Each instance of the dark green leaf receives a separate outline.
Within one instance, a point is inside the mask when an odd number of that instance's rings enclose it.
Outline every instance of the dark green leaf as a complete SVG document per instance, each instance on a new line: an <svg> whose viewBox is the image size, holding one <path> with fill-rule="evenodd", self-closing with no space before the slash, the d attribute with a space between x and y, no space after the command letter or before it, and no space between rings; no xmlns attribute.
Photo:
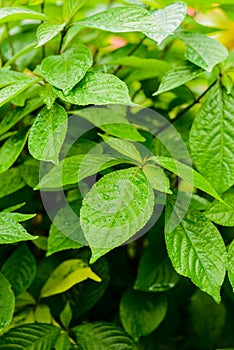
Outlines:
<svg viewBox="0 0 234 350"><path fill-rule="evenodd" d="M14 311L15 301L14 293L12 292L11 287L9 282L6 278L1 272L0 275L0 331L1 331L8 327L12 319Z"/></svg>

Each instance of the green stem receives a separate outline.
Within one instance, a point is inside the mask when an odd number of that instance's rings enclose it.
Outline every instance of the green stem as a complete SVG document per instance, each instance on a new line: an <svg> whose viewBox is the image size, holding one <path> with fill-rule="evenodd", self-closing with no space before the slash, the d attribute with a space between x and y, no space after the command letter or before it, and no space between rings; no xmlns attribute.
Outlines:
<svg viewBox="0 0 234 350"><path fill-rule="evenodd" d="M42 59L45 58L46 54L45 49L45 45L42 45L42 49L41 47L42 51ZM44 13L45 2L44 0L41 4L41 12ZM43 21L40 22L43 23Z"/></svg>

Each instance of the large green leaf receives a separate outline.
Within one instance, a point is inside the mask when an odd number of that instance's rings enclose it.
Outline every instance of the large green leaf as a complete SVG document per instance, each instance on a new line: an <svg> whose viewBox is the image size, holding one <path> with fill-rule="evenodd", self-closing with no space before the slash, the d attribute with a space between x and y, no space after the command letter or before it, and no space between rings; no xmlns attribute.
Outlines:
<svg viewBox="0 0 234 350"><path fill-rule="evenodd" d="M211 72L214 66L219 63L225 60L228 56L228 52L226 48L220 43L218 41L203 34L195 33L188 33L184 34L178 34L185 44L187 49L185 55L186 59L205 70Z"/></svg>
<svg viewBox="0 0 234 350"><path fill-rule="evenodd" d="M135 339L139 338L139 337L148 335L152 332L158 327L165 317L167 309L167 301L164 295L147 293L139 291L127 290L123 295L120 304L120 315L121 321L127 333L129 333Z"/></svg>
<svg viewBox="0 0 234 350"><path fill-rule="evenodd" d="M161 156L156 156L158 157L152 157L151 159L155 161L158 164L170 171L174 173L191 184L195 187L209 194L215 198L220 199L219 195L217 193L210 183L202 176L196 171L192 168L186 165L179 161L173 159L173 158Z"/></svg>
<svg viewBox="0 0 234 350"><path fill-rule="evenodd" d="M191 63L187 61L175 66L174 68L168 71L168 72L163 78L158 89L153 95L157 95L163 92L169 91L173 89L186 83L202 74L204 71L200 68L192 63Z"/></svg>
<svg viewBox="0 0 234 350"><path fill-rule="evenodd" d="M47 17L45 14L27 9L28 8L26 8L5 7L4 7L0 9L0 23L5 23L11 21L18 21L26 19L33 19L42 20L42 21L47 19Z"/></svg>
<svg viewBox="0 0 234 350"><path fill-rule="evenodd" d="M90 27L105 30L116 33L125 32L141 32L158 43L159 44L178 27L184 18L186 13L186 6L183 2L178 2L162 10L159 10L151 13L145 9L138 6L126 6L116 7L96 14L78 22L79 24Z"/></svg>
<svg viewBox="0 0 234 350"><path fill-rule="evenodd" d="M20 326L12 329L0 338L0 349L3 350L15 349L20 350L52 350L59 334L61 329L52 325L40 323L35 324L29 324Z"/></svg>
<svg viewBox="0 0 234 350"><path fill-rule="evenodd" d="M222 198L224 202L221 202L217 200L212 203L207 209L205 212L205 216L209 218L210 220L215 222L217 224L225 226L234 226L234 191L231 189L222 196Z"/></svg>
<svg viewBox="0 0 234 350"><path fill-rule="evenodd" d="M27 232L17 221L10 217L5 215L5 213L1 214L0 212L0 244L4 244L15 243L21 241L32 240L38 238L35 236L29 235Z"/></svg>
<svg viewBox="0 0 234 350"><path fill-rule="evenodd" d="M39 47L47 43L48 42L61 32L64 28L66 24L66 23L59 24L43 23L38 27L36 35L37 35L37 37L38 43L36 47Z"/></svg>
<svg viewBox="0 0 234 350"><path fill-rule="evenodd" d="M10 283L2 273L0 273L0 331L8 327L12 319L14 311L15 303L15 299L13 291L11 289Z"/></svg>
<svg viewBox="0 0 234 350"><path fill-rule="evenodd" d="M91 261L93 262L108 251L124 243L136 233L143 228L151 217L154 205L154 193L143 172L138 168L134 167L129 169L120 170L107 174L94 185L84 198L80 212L81 226L92 251L92 257Z"/></svg>
<svg viewBox="0 0 234 350"><path fill-rule="evenodd" d="M140 134L135 126L130 124L126 117L120 114L118 110L112 109L108 106L109 107L94 107L87 109L83 109L75 111L71 111L73 115L77 115L87 120L102 130L111 135L122 138L134 141L139 141L144 142L145 138Z"/></svg>
<svg viewBox="0 0 234 350"><path fill-rule="evenodd" d="M234 129L233 125L234 103L234 97L230 94L228 95L225 90L222 89L219 83L217 83L210 91L205 102L203 103L199 112L195 118L190 134L190 146L194 163L201 174L205 176L208 181L212 183L215 189L219 192L223 192L233 185L234 181L234 164L232 160L234 152Z"/></svg>
<svg viewBox="0 0 234 350"><path fill-rule="evenodd" d="M72 47L60 55L54 56L50 56L44 59L41 66L42 70L42 74L49 83L57 88L63 90L65 97L69 92L85 75L87 71L92 65L92 56L90 51L85 45L79 45Z"/></svg>
<svg viewBox="0 0 234 350"><path fill-rule="evenodd" d="M7 140L4 144L0 149L0 173L4 172L10 168L18 158L24 147L27 139L28 134L28 130L26 129L22 129L22 130L18 132Z"/></svg>
<svg viewBox="0 0 234 350"><path fill-rule="evenodd" d="M7 278L10 283L15 296L19 295L25 291L30 285L35 277L36 273L36 262L34 257L27 245L22 245L18 247L15 251L4 263L1 270L2 274Z"/></svg>
<svg viewBox="0 0 234 350"><path fill-rule="evenodd" d="M23 80L14 84L10 85L5 87L0 90L0 107L10 101L15 97L22 93L24 91L32 85L36 83L36 82L40 80L39 78L37 79L33 79L25 78L25 80Z"/></svg>
<svg viewBox="0 0 234 350"><path fill-rule="evenodd" d="M39 184L36 188L45 189L53 189L60 188L67 185L71 184L75 184L90 176L108 168L112 166L127 162L123 159L119 158L106 154L95 154L89 153L86 155L82 154L66 158L57 165L54 166L41 180Z"/></svg>
<svg viewBox="0 0 234 350"><path fill-rule="evenodd" d="M92 104L98 105L115 104L122 104L131 105L132 103L129 94L128 89L126 84L117 77L111 74L106 74L98 72L88 72L82 81L79 82L68 94L64 94L61 90L55 89L56 94L64 101L74 104L82 106Z"/></svg>
<svg viewBox="0 0 234 350"><path fill-rule="evenodd" d="M76 327L72 329L81 350L105 350L109 349L114 350L136 350L136 346L133 340L117 325L113 323L107 322L96 322L92 323L87 323Z"/></svg>
<svg viewBox="0 0 234 350"><path fill-rule="evenodd" d="M165 38L171 34L173 34L176 29L177 29L184 19L186 14L187 7L185 3L181 2L175 2L163 9L157 10L152 12L152 14L155 19L159 29L158 28L158 32L150 34L148 36L160 44Z"/></svg>
<svg viewBox="0 0 234 350"><path fill-rule="evenodd" d="M76 259L71 259L65 261L58 266L52 273L46 282L41 291L41 297L46 297L57 294L65 292L76 284L81 282L89 278L97 282L101 282L100 277L93 272L90 267L85 264L82 260Z"/></svg>
<svg viewBox="0 0 234 350"><path fill-rule="evenodd" d="M229 247L228 252L228 263L227 268L228 272L228 276L234 292L234 240L233 240Z"/></svg>
<svg viewBox="0 0 234 350"><path fill-rule="evenodd" d="M153 164L145 164L142 169L151 185L153 189L161 192L172 193L170 189L170 183L169 179L161 168Z"/></svg>
<svg viewBox="0 0 234 350"><path fill-rule="evenodd" d="M67 114L64 108L56 103L48 110L46 106L42 110L38 115L30 131L28 144L31 155L35 158L39 160L50 161L56 164L58 161L59 154L65 138L67 130Z"/></svg>
<svg viewBox="0 0 234 350"><path fill-rule="evenodd" d="M225 245L219 232L215 226L204 216L198 212L190 208L187 213L174 230L170 232L166 231L165 234L168 253L174 267L179 274L189 277L199 288L212 296L216 302L220 303L220 289L224 279L226 271L226 261L227 257ZM166 210L166 230L168 220L170 219L173 208L169 203ZM180 218L179 207L173 209Z"/></svg>
<svg viewBox="0 0 234 350"><path fill-rule="evenodd" d="M26 185L21 175L20 169L19 167L17 168L13 168L4 173L0 174L0 183L3 184L4 184L4 186L0 186L0 198L4 197L17 191L22 188Z"/></svg>

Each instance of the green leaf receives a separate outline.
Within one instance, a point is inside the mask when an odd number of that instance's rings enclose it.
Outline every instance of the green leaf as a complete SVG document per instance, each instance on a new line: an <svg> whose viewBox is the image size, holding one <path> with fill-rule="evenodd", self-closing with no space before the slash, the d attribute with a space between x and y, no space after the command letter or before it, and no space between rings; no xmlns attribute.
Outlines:
<svg viewBox="0 0 234 350"><path fill-rule="evenodd" d="M24 292L30 285L35 277L37 265L34 257L29 249L25 243L17 248L14 252L4 263L1 269L2 274L7 278L10 283L15 296L17 296Z"/></svg>
<svg viewBox="0 0 234 350"><path fill-rule="evenodd" d="M56 164L58 161L59 154L65 138L67 130L67 114L64 108L56 103L48 110L46 106L42 110L38 115L30 131L28 144L29 148L29 151L33 157L39 160L50 161Z"/></svg>
<svg viewBox="0 0 234 350"><path fill-rule="evenodd" d="M48 109L51 109L57 97L57 96L54 91L52 86L49 84L44 84L40 92L40 96L43 101L46 105Z"/></svg>
<svg viewBox="0 0 234 350"><path fill-rule="evenodd" d="M2 198L17 191L25 186L25 182L24 182L22 177L21 176L20 169L19 167L17 168L13 168L4 173L0 174L0 183L3 184L4 184L4 186L0 186L0 198Z"/></svg>
<svg viewBox="0 0 234 350"><path fill-rule="evenodd" d="M184 18L186 13L186 6L183 2L178 2L162 10L151 13L145 9L138 6L124 6L112 8L106 11L101 12L78 22L81 25L104 30L116 33L127 32L141 32L159 44L178 27ZM132 21L128 21L130 17Z"/></svg>
<svg viewBox="0 0 234 350"><path fill-rule="evenodd" d="M167 205L166 214L166 227L165 235L168 254L176 271L181 275L189 277L195 285L196 285L203 291L211 295L218 304L220 301L220 289L225 277L226 267L226 259L227 257L225 245L219 232L215 226L204 216L198 212L190 208L184 217L172 232L167 232L167 222L171 217L171 213L173 209L171 205ZM178 207L174 208L179 218L180 216Z"/></svg>
<svg viewBox="0 0 234 350"><path fill-rule="evenodd" d="M217 83L210 91L205 102L203 103L199 112L196 116L190 133L190 146L194 163L201 174L205 176L208 181L213 184L214 188L221 193L223 192L233 185L234 181L234 165L232 161L232 155L234 152L234 129L233 125L234 103L234 97L230 94L229 96L221 87L219 83Z"/></svg>
<svg viewBox="0 0 234 350"><path fill-rule="evenodd" d="M7 112L3 118L0 123L0 135L2 135L5 133L26 116L43 105L43 103L41 99L37 97L30 100L26 103L25 107L21 108L16 108Z"/></svg>
<svg viewBox="0 0 234 350"><path fill-rule="evenodd" d="M82 81L72 89L69 93L65 95L61 90L55 89L55 91L59 98L66 102L82 106L92 104L98 105L115 104L119 104L132 105L128 90L127 85L117 77L111 74L106 74L98 72L88 72Z"/></svg>
<svg viewBox="0 0 234 350"><path fill-rule="evenodd" d="M63 310L60 315L60 319L63 325L66 329L68 329L71 321L72 319L72 312L69 302L67 302Z"/></svg>
<svg viewBox="0 0 234 350"><path fill-rule="evenodd" d="M151 217L154 205L154 193L144 174L139 168L134 167L113 172L106 175L98 181L84 197L80 213L81 222L81 226L92 251L92 257L91 261L93 262L108 251L124 243L141 229L142 229Z"/></svg>
<svg viewBox="0 0 234 350"><path fill-rule="evenodd" d="M28 134L28 130L26 129L22 129L22 130L18 132L7 140L4 144L0 149L0 173L4 172L10 168L18 158L22 151L24 147L27 140Z"/></svg>
<svg viewBox="0 0 234 350"><path fill-rule="evenodd" d="M0 273L0 311L1 309L0 316L0 331L1 331L8 327L12 320L14 311L15 303L15 299L14 294L11 289L10 283L2 273Z"/></svg>
<svg viewBox="0 0 234 350"><path fill-rule="evenodd" d="M121 138L128 139L128 140L144 142L145 138L140 134L135 126L130 124L126 117L120 114L118 110L114 110L107 107L94 107L87 109L72 111L72 115L76 115L81 117L87 120L96 126L100 129L109 134Z"/></svg>
<svg viewBox="0 0 234 350"><path fill-rule="evenodd" d="M168 178L165 174L163 170L159 167L154 165L155 164L146 164L142 169L151 185L153 189L158 191L167 193L171 194L172 193L170 189L170 182Z"/></svg>
<svg viewBox="0 0 234 350"><path fill-rule="evenodd" d="M105 143L106 143L112 148L129 159L136 161L136 163L142 165L143 161L141 156L139 152L134 144L125 140L111 137L108 137L104 135L102 135L102 137Z"/></svg>
<svg viewBox="0 0 234 350"><path fill-rule="evenodd" d="M197 290L191 298L189 310L190 316L190 320L193 331L193 337L191 343L191 347L194 343L194 339L198 345L198 348L210 348L215 346L224 326L226 318L226 310L224 304L217 305L212 298L201 291ZM201 347L199 346L201 343Z"/></svg>
<svg viewBox="0 0 234 350"><path fill-rule="evenodd" d="M102 154L93 154L92 152L85 155L78 155L69 157L62 160L59 164L54 166L49 172L44 175L39 184L35 189L53 189L60 188L67 185L71 184L75 184L90 176L108 168L115 165L126 163L125 159L118 158L110 155Z"/></svg>
<svg viewBox="0 0 234 350"><path fill-rule="evenodd" d="M172 172L194 186L195 187L209 194L215 198L220 200L220 197L210 183L202 176L196 171L190 167L182 163L181 162L168 157L160 156L156 156L158 157L151 157L151 159L161 166Z"/></svg>
<svg viewBox="0 0 234 350"><path fill-rule="evenodd" d="M22 241L33 240L37 238L37 236L33 236L29 235L25 229L12 218L9 218L11 217L5 215L5 213L1 214L0 212L0 244L7 244L14 243Z"/></svg>
<svg viewBox="0 0 234 350"><path fill-rule="evenodd" d="M34 314L36 324L37 323L48 323L48 324L52 323L52 318L49 306L47 305L39 304L41 305L37 305Z"/></svg>
<svg viewBox="0 0 234 350"><path fill-rule="evenodd" d="M166 316L167 306L167 301L164 295L156 294L151 294L139 291L129 290L123 294L120 304L120 318L123 325L127 333L129 333L134 339L138 339L139 337L148 335L156 329L161 323Z"/></svg>
<svg viewBox="0 0 234 350"><path fill-rule="evenodd" d="M58 266L52 273L43 287L41 291L41 297L46 297L57 294L65 292L76 284L81 282L89 278L97 282L101 282L101 279L92 271L90 267L85 264L82 260L76 259L71 259L65 261Z"/></svg>
<svg viewBox="0 0 234 350"><path fill-rule="evenodd" d="M229 280L234 292L234 240L233 240L229 247L228 252L228 263L227 267Z"/></svg>
<svg viewBox="0 0 234 350"><path fill-rule="evenodd" d="M174 33L174 32L180 25L184 19L186 14L187 7L185 3L181 2L175 2L168 6L164 9L160 9L152 12L152 14L155 19L159 29L158 28L158 32L148 35L150 38L154 40L159 44L169 35Z"/></svg>
<svg viewBox="0 0 234 350"><path fill-rule="evenodd" d="M55 347L54 345L54 350L67 350L76 349L71 347L71 343L70 342L68 333L64 332L65 333L61 333L56 342Z"/></svg>
<svg viewBox="0 0 234 350"><path fill-rule="evenodd" d="M34 84L38 81L41 80L40 78L36 79L29 79L29 78L19 82L6 87L1 89L0 92L0 107L10 101L16 96L17 96L23 92L28 88Z"/></svg>
<svg viewBox="0 0 234 350"><path fill-rule="evenodd" d="M204 213L206 217L217 224L224 226L234 226L234 204L233 206L234 200L234 192L233 190L229 190L229 191L225 193L222 197L222 198L224 202L221 202L217 200L210 204L210 205Z"/></svg>
<svg viewBox="0 0 234 350"><path fill-rule="evenodd" d="M185 58L196 65L209 72L211 72L214 66L223 61L227 58L228 52L226 48L218 41L203 34L195 33L178 34L178 36L182 39L185 44L187 49L185 54Z"/></svg>
<svg viewBox="0 0 234 350"><path fill-rule="evenodd" d="M38 27L36 35L37 35L37 37L38 43L36 47L39 47L45 44L51 40L63 30L66 24L66 23L59 24L43 23Z"/></svg>
<svg viewBox="0 0 234 350"><path fill-rule="evenodd" d="M154 96L164 92L169 91L190 81L194 79L203 73L204 71L200 68L192 63L191 63L187 61L175 66L174 68L168 71L168 72L163 78L160 84L158 90L152 95Z"/></svg>
<svg viewBox="0 0 234 350"><path fill-rule="evenodd" d="M95 322L83 324L72 329L72 330L81 349L82 350L93 350L91 349L105 350L109 349L114 350L136 350L136 346L133 340L117 325L113 323L107 322Z"/></svg>
<svg viewBox="0 0 234 350"><path fill-rule="evenodd" d="M54 218L52 225L51 225L49 234L47 256L49 256L57 252L68 249L78 249L83 246L88 244L85 238L79 222L79 215L80 205L77 205L75 201L74 203L70 203L70 205L60 209Z"/></svg>
<svg viewBox="0 0 234 350"><path fill-rule="evenodd" d="M63 4L63 17L65 21L69 21L73 18L76 13L82 6L86 4L87 1L85 0L66 0Z"/></svg>
<svg viewBox="0 0 234 350"><path fill-rule="evenodd" d="M30 10L26 8L25 8L4 7L0 9L0 23L5 23L11 21L18 21L26 19L33 19L42 20L42 21L47 19L47 16L42 13Z"/></svg>
<svg viewBox="0 0 234 350"><path fill-rule="evenodd" d="M59 89L63 90L64 95L67 96L71 89L82 79L83 79L87 71L92 65L92 56L90 51L87 47L83 45L78 45L80 46L75 46L69 49L60 55L54 56L50 56L44 59L41 66L43 75L48 82L52 85Z"/></svg>
<svg viewBox="0 0 234 350"><path fill-rule="evenodd" d="M61 329L52 325L40 323L36 324L32 324L22 325L18 327L12 329L0 338L0 350L9 350L9 348L20 350L29 350L33 349L38 350L52 350L59 334Z"/></svg>
<svg viewBox="0 0 234 350"><path fill-rule="evenodd" d="M134 287L135 289L147 292L159 292L171 289L176 285L179 280L179 277L172 266L168 256L164 257L157 251L156 253L154 247L149 247L143 255L140 261L137 278Z"/></svg>
<svg viewBox="0 0 234 350"><path fill-rule="evenodd" d="M7 68L1 68L0 71L0 88L2 88L6 86L14 84L20 81L28 79L28 77L24 74L23 73L10 70L9 67Z"/></svg>

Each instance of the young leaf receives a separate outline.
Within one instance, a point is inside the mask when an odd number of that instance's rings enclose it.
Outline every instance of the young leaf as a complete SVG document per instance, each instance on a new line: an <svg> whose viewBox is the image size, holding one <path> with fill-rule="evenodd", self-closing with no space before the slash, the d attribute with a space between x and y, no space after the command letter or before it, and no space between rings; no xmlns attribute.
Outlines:
<svg viewBox="0 0 234 350"><path fill-rule="evenodd" d="M88 350L93 349L104 350L108 349L115 350L136 350L137 348L134 342L131 337L126 334L119 326L113 323L107 322L95 322L91 323L88 323L80 325L74 328L72 328L72 332L75 336L78 343L82 350Z"/></svg>
<svg viewBox="0 0 234 350"><path fill-rule="evenodd" d="M227 264L228 276L234 292L234 240L233 240L229 247L228 252L228 266Z"/></svg>
<svg viewBox="0 0 234 350"><path fill-rule="evenodd" d="M67 302L61 314L60 315L60 319L63 325L66 329L68 329L71 321L72 319L72 312L69 302Z"/></svg>
<svg viewBox="0 0 234 350"><path fill-rule="evenodd" d="M143 161L141 156L139 152L133 143L129 142L125 140L111 137L108 137L104 135L102 135L102 139L103 138L105 143L106 143L112 148L121 154L127 157L128 160L129 158L137 162L137 164L139 164L141 165Z"/></svg>
<svg viewBox="0 0 234 350"><path fill-rule="evenodd" d="M61 329L52 325L40 323L36 324L29 324L18 326L20 327L13 328L8 332L3 335L0 339L0 350L6 350L10 348L16 348L17 343L17 350L29 350L34 349L43 350L41 349L52 350L57 338L61 330Z"/></svg>
<svg viewBox="0 0 234 350"><path fill-rule="evenodd" d="M21 175L20 169L19 167L17 168L13 168L4 173L0 174L0 183L3 184L4 184L4 186L0 186L0 198L2 198L17 191L22 188L26 185Z"/></svg>
<svg viewBox="0 0 234 350"><path fill-rule="evenodd" d="M220 200L220 197L210 183L202 176L196 171L190 167L182 163L181 162L168 157L160 156L156 156L158 157L152 157L151 159L161 166L174 173L191 184L195 187L209 194L215 198Z"/></svg>
<svg viewBox="0 0 234 350"><path fill-rule="evenodd" d="M172 193L170 189L170 182L168 178L165 174L163 170L159 167L154 165L155 164L146 164L142 169L151 185L153 189L158 191L167 193L171 194Z"/></svg>
<svg viewBox="0 0 234 350"><path fill-rule="evenodd" d="M111 74L106 74L98 72L88 72L82 81L71 90L68 94L64 94L61 90L55 89L55 91L59 98L66 102L82 106L92 104L98 105L115 104L119 104L132 105L128 90L127 85L117 77Z"/></svg>
<svg viewBox="0 0 234 350"><path fill-rule="evenodd" d="M176 66L172 69L168 71L168 72L163 78L157 91L153 94L154 96L164 92L169 91L190 81L194 79L203 73L204 71L200 68L192 63L188 62L190 61L186 61Z"/></svg>
<svg viewBox="0 0 234 350"><path fill-rule="evenodd" d="M36 47L39 47L45 44L51 40L63 30L66 24L67 23L60 24L42 23L38 28L36 33L37 37L38 43Z"/></svg>
<svg viewBox="0 0 234 350"><path fill-rule="evenodd" d="M35 277L36 273L36 269L37 267L35 259L27 245L25 244L19 246L14 252L4 263L1 269L2 274L7 278L10 283L15 296L17 296L24 292L30 285Z"/></svg>
<svg viewBox="0 0 234 350"><path fill-rule="evenodd" d="M32 79L26 78L26 79L6 87L0 90L0 107L13 99L14 97L19 95L20 94L32 85L36 83L36 82L40 80L40 78L36 79Z"/></svg>
<svg viewBox="0 0 234 350"><path fill-rule="evenodd" d="M85 0L66 0L63 4L63 17L65 21L70 21L76 13L87 1Z"/></svg>
<svg viewBox="0 0 234 350"><path fill-rule="evenodd" d="M11 289L10 283L2 273L0 273L0 311L1 309L0 316L0 331L1 331L8 327L10 323L12 320L14 311L15 303L15 299L14 294Z"/></svg>
<svg viewBox="0 0 234 350"><path fill-rule="evenodd" d="M152 332L158 327L165 317L167 309L167 301L164 295L156 294L152 294L139 291L127 290L123 295L120 304L120 318L123 325L127 333L128 333L135 339L139 338L139 337L148 335Z"/></svg>
<svg viewBox="0 0 234 350"><path fill-rule="evenodd" d="M57 294L65 292L76 284L81 282L89 278L97 282L101 282L100 277L93 272L90 267L85 264L82 260L76 259L71 259L65 261L58 266L52 273L47 281L43 287L41 291L41 297L46 297Z"/></svg>
<svg viewBox="0 0 234 350"><path fill-rule="evenodd" d="M234 130L233 126L234 98L231 94L229 96L221 87L219 83L216 83L209 93L206 100L195 118L190 134L190 146L194 162L197 168L207 179L220 194L233 185L234 181L234 164L232 160L232 155L234 152Z"/></svg>
<svg viewBox="0 0 234 350"><path fill-rule="evenodd" d="M67 130L67 114L64 108L56 103L49 110L45 106L37 117L30 131L28 144L29 148L29 151L33 157L39 160L50 161L54 163L58 163L59 154L65 138Z"/></svg>
<svg viewBox="0 0 234 350"><path fill-rule="evenodd" d="M37 236L33 236L29 235L25 229L13 219L8 217L9 216L5 216L5 213L1 214L0 212L0 244L7 244L14 243L22 241L33 240L37 238Z"/></svg>
<svg viewBox="0 0 234 350"><path fill-rule="evenodd" d="M69 49L60 55L54 56L50 56L44 59L41 66L42 73L46 80L52 85L59 89L63 90L65 97L70 91L85 75L87 71L92 65L92 56L90 51L87 47L83 45L78 45L80 46L75 46Z"/></svg>
<svg viewBox="0 0 234 350"><path fill-rule="evenodd" d="M54 91L52 86L50 84L46 84L41 88L40 95L40 96L43 101L46 105L48 109L51 109L57 97L57 96Z"/></svg>
<svg viewBox="0 0 234 350"><path fill-rule="evenodd" d="M20 8L8 7L4 7L0 9L0 23L5 23L11 21L18 21L26 19L33 19L42 20L42 21L47 19L47 17L45 14L27 9L28 8Z"/></svg>
<svg viewBox="0 0 234 350"><path fill-rule="evenodd" d="M206 217L192 209L189 210L176 228L171 232L167 232L167 223L170 217L173 209L171 205L167 205L166 214L166 228L165 235L168 254L176 271L181 275L189 277L195 285L196 285L203 291L211 295L218 304L221 300L220 295L220 289L225 277L227 256L225 246L218 230ZM179 218L179 208L174 208Z"/></svg>
<svg viewBox="0 0 234 350"><path fill-rule="evenodd" d="M136 233L143 228L150 218L152 214L154 203L154 196L153 191L144 174L140 169L135 167L113 172L106 175L98 181L86 195L84 198L80 213L81 223L82 228L93 253L92 262L108 251L124 243Z"/></svg>
<svg viewBox="0 0 234 350"><path fill-rule="evenodd" d="M223 202L217 201L217 200L210 204L210 205L204 213L206 217L217 224L225 226L234 226L234 204L233 206L234 200L234 194L233 190L230 190L227 192L222 196Z"/></svg>
<svg viewBox="0 0 234 350"><path fill-rule="evenodd" d="M187 49L185 56L186 59L205 70L211 72L214 66L223 61L227 58L228 52L226 48L218 41L203 34L195 33L188 33L184 34L179 34L179 38L181 38L185 44Z"/></svg>
<svg viewBox="0 0 234 350"><path fill-rule="evenodd" d="M0 149L0 173L4 172L10 168L18 158L24 147L28 136L28 130L26 129L22 129L22 130L18 132L7 140L4 144Z"/></svg>
<svg viewBox="0 0 234 350"><path fill-rule="evenodd" d="M155 19L159 29L161 30L159 31L154 34L150 34L149 37L154 40L159 44L168 36L173 33L177 29L184 19L186 14L187 7L185 3L181 2L175 2L163 9L160 9L152 12L152 14Z"/></svg>

